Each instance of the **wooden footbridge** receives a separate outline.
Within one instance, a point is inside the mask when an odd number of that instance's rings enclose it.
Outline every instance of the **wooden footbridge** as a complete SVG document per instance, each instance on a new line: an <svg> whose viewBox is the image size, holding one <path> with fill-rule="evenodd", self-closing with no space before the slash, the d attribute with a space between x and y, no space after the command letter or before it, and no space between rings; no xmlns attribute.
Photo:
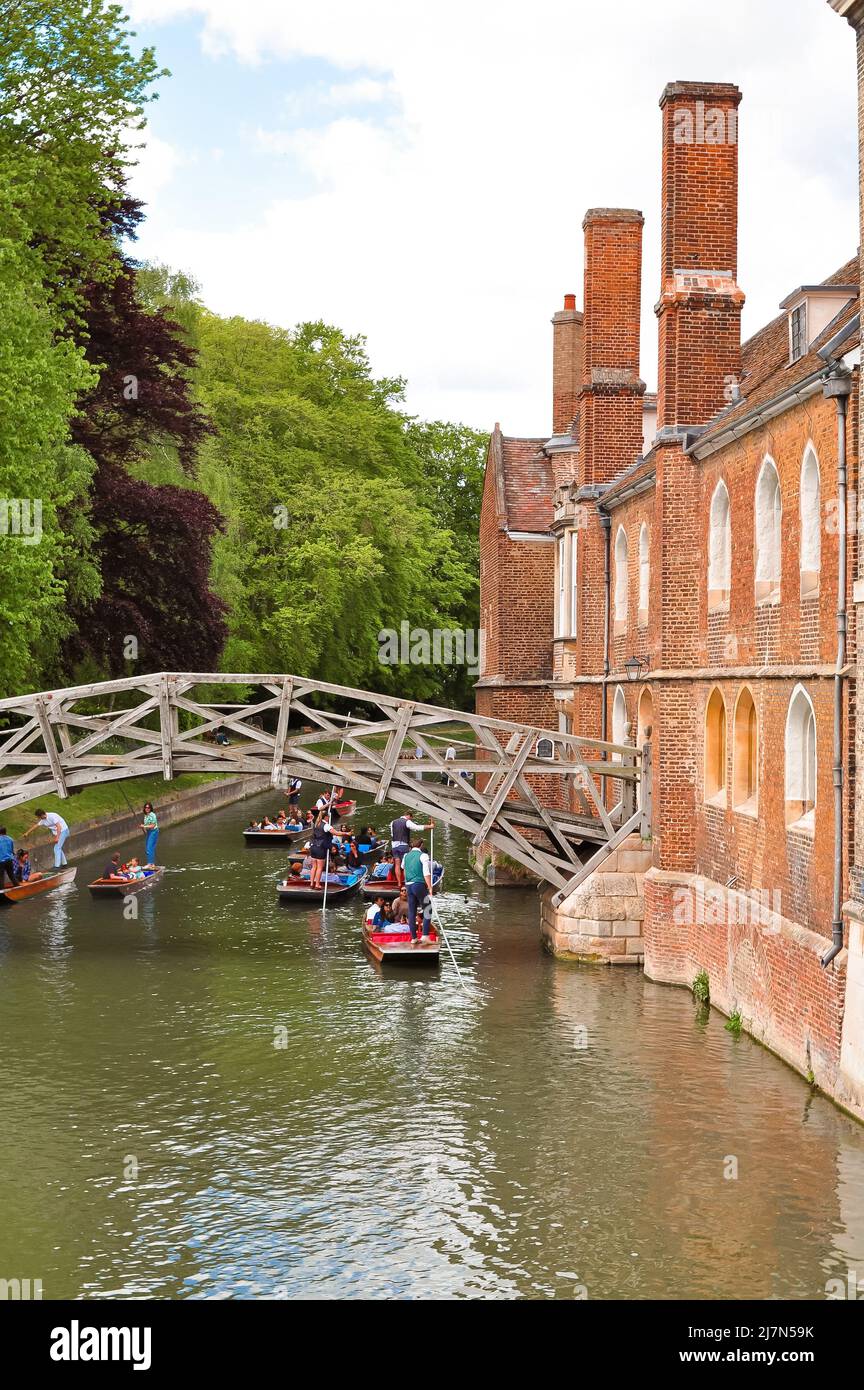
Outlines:
<svg viewBox="0 0 864 1390"><path fill-rule="evenodd" d="M294 777L333 783L368 793L377 805L387 799L467 832L476 844L487 841L555 887L560 901L629 834L650 824L650 768L648 751L288 675L201 673L159 673L0 700L0 810L53 793L62 798L86 785L161 773L167 782L181 773L263 774L281 789ZM607 783L617 788L617 804L609 808L603 791ZM220 727L231 737L227 747L214 741ZM448 744L457 751L456 763L443 757Z"/></svg>

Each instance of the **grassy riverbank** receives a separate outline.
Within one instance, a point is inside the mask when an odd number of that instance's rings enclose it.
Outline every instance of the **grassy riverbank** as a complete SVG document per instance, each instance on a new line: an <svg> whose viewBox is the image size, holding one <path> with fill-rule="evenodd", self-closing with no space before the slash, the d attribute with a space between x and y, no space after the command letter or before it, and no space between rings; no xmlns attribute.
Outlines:
<svg viewBox="0 0 864 1390"><path fill-rule="evenodd" d="M120 781L91 785L63 800L54 795L44 795L36 801L26 802L0 813L0 821L17 842L26 828L33 824L35 807L61 814L73 830L78 826L104 817L140 811L145 801L152 801L158 813L160 803L174 799L182 792L220 780L219 775L205 773L181 775L166 783L159 774ZM34 832L33 844L41 832Z"/></svg>

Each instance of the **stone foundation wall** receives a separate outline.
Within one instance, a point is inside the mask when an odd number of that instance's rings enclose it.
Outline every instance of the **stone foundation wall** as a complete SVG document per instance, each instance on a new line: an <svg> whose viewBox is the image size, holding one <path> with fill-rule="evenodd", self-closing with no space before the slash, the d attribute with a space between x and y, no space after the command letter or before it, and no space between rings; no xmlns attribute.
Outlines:
<svg viewBox="0 0 864 1390"><path fill-rule="evenodd" d="M541 934L545 945L556 957L600 964L641 964L643 959L644 880L651 863L651 849L635 834L626 839L582 885L556 909L552 903L554 893L550 890L543 894L541 914Z"/></svg>

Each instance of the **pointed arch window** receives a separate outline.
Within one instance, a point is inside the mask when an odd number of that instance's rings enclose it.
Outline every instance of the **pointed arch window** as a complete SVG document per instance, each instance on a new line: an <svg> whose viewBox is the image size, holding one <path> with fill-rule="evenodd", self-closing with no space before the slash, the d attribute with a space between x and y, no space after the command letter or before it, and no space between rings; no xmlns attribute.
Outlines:
<svg viewBox="0 0 864 1390"><path fill-rule="evenodd" d="M708 605L710 609L728 606L731 588L731 520L729 494L725 482L721 480L715 489L711 500L709 524Z"/></svg>
<svg viewBox="0 0 864 1390"><path fill-rule="evenodd" d="M787 715L785 743L785 799L786 825L797 829L812 830L815 825L815 810L817 795L817 769L816 718L812 701L803 686L798 685L792 695Z"/></svg>
<svg viewBox="0 0 864 1390"><path fill-rule="evenodd" d="M647 523L642 523L639 535L639 588L638 621L640 627L647 626L649 610L650 578L650 539Z"/></svg>
<svg viewBox="0 0 864 1390"><path fill-rule="evenodd" d="M802 463L800 485L800 519L801 527L800 550L800 566L801 596L806 597L818 593L821 562L821 524L820 475L818 459L812 444L808 444Z"/></svg>
<svg viewBox="0 0 864 1390"><path fill-rule="evenodd" d="M726 713L724 699L719 689L715 688L712 692L706 709L704 749L704 801L717 805L726 805Z"/></svg>
<svg viewBox="0 0 864 1390"><path fill-rule="evenodd" d="M755 500L755 597L757 602L778 602L780 597L781 559L782 500L779 477L776 466L770 456L765 457L757 482Z"/></svg>
<svg viewBox="0 0 864 1390"><path fill-rule="evenodd" d="M614 552L614 633L619 634L626 632L628 615L629 591L629 560L627 536L623 526L619 526L616 536Z"/></svg>
<svg viewBox="0 0 864 1390"><path fill-rule="evenodd" d="M733 745L733 808L745 814L756 814L758 794L758 722L755 704L751 691L745 686L739 695L735 710Z"/></svg>

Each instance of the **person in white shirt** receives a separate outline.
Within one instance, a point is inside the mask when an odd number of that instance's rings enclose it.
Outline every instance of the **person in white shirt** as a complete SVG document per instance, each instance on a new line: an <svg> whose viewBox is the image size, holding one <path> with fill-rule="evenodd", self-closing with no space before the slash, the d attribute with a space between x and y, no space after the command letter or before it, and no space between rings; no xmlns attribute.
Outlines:
<svg viewBox="0 0 864 1390"><path fill-rule="evenodd" d="M445 751L444 756L445 763L450 763L455 761L456 757L456 751L454 746L448 745ZM450 775L446 772L442 772L440 779L442 783L449 785L453 785Z"/></svg>
<svg viewBox="0 0 864 1390"><path fill-rule="evenodd" d="M48 812L37 808L35 812L36 822L24 832L24 839L38 828L48 829L52 834L54 842L54 864L57 869L67 864L67 860L63 848L69 834L69 827L63 818L54 812Z"/></svg>

